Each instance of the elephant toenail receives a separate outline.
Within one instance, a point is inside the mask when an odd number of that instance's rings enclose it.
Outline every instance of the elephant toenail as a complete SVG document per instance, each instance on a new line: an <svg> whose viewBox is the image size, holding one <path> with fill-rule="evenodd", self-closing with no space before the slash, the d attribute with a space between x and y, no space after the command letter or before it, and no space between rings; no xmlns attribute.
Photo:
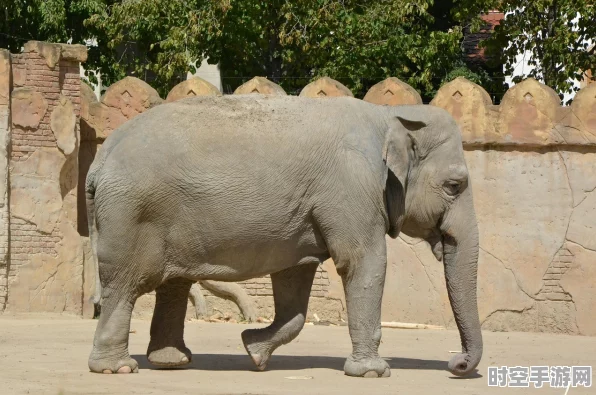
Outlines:
<svg viewBox="0 0 596 395"><path fill-rule="evenodd" d="M110 371L112 370L106 369L101 372L104 374L111 374L114 372Z"/></svg>
<svg viewBox="0 0 596 395"><path fill-rule="evenodd" d="M120 373L131 373L132 371L132 369L128 366L123 366L119 368L117 372Z"/></svg>

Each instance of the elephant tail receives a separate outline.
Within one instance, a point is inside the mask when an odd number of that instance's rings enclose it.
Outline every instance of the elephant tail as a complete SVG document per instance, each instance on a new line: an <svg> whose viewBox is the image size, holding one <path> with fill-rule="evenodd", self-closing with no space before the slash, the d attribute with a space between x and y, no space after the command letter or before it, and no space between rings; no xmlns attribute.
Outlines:
<svg viewBox="0 0 596 395"><path fill-rule="evenodd" d="M87 212L88 228L94 264L95 274L95 291L93 299L93 303L98 307L100 305L101 297L101 284L99 276L99 265L97 251L97 240L98 234L95 216L95 200L96 180L96 176L98 168L92 165L86 180L85 188Z"/></svg>

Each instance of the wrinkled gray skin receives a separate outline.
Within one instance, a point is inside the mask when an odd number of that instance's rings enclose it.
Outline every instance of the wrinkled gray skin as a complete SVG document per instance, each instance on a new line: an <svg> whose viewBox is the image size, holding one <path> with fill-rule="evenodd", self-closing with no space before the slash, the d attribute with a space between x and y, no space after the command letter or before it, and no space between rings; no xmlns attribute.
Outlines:
<svg viewBox="0 0 596 395"><path fill-rule="evenodd" d="M304 325L310 291L317 266L331 256L344 283L352 351L344 366L347 376L389 377L389 365L377 354L381 335L381 305L386 269L386 233L395 238L401 232L428 240L437 259L443 259L449 296L464 350L449 362L449 370L456 375L466 375L478 365L483 351L476 296L478 232L459 129L449 113L431 106L382 107L347 97L321 100L294 97L224 96L187 99L153 108L117 129L105 142L89 171L86 188L93 244L96 249L102 288L102 311L89 361L91 372L137 372L137 362L128 355L128 339L131 313L137 296L156 289L156 302L147 357L153 364L171 366L189 363L191 355L183 340L184 315L190 286L196 280L236 281L271 274L275 306L275 321L267 328L246 330L241 334L246 349L259 369L264 369L274 349L295 339Z"/></svg>

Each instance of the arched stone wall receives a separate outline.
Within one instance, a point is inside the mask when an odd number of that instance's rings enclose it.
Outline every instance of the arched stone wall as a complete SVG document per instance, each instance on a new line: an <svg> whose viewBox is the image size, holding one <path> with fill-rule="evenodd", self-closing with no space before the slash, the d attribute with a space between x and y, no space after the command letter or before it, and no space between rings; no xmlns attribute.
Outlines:
<svg viewBox="0 0 596 395"><path fill-rule="evenodd" d="M534 80L527 80L507 91L500 106L495 106L481 87L460 77L442 87L430 105L446 109L460 126L464 150L470 173L480 231L479 290L480 316L485 329L559 332L596 335L596 321L592 314L596 306L596 239L596 84L581 89L571 106L563 108L552 90ZM25 54L14 56L0 51L0 180L6 177L4 199L0 188L0 308L12 311L90 311L80 304L91 294L92 268L83 268L82 248L74 222L82 235L86 234L85 205L80 198L86 172L103 140L118 126L163 101L152 87L131 76L111 86L99 101L90 89L75 79L75 68L84 57L78 48L35 43L27 45ZM403 236L388 240L388 265L382 320L412 322L454 326L445 287L442 264L437 262L426 243ZM342 285L331 261L326 261L317 274L311 297L310 320L314 312L322 319L335 320L346 319ZM379 105L420 104L420 99L415 90L393 77L373 86L364 99ZM305 86L300 95L315 100L337 96L354 96L346 87L326 76ZM271 281L266 277L240 283L255 300L261 316L272 316ZM177 85L168 96L168 102L192 95L221 95L197 78ZM238 89L236 94L286 95L280 87L264 78L255 78ZM151 315L152 298L143 298L138 304L138 315ZM236 307L211 299L216 308L234 311ZM10 230L6 202L10 196ZM2 169L10 169L9 176L3 176ZM2 148L11 131L12 139ZM80 112L80 139L77 125Z"/></svg>

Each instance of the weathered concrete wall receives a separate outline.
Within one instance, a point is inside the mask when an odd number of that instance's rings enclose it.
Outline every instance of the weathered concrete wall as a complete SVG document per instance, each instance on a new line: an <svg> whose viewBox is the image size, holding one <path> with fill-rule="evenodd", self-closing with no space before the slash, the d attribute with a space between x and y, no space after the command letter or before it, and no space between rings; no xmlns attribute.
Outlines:
<svg viewBox="0 0 596 395"><path fill-rule="evenodd" d="M596 335L596 170L596 88L590 87L581 91L570 108L562 108L552 90L534 80L527 80L507 92L500 107L492 106L483 89L461 78L442 88L432 104L445 108L457 119L462 130L466 158L469 169L480 234L480 249L478 284L480 318L484 329L557 332ZM454 326L444 281L442 264L434 258L425 242L403 238L389 241L389 266L383 310L383 319Z"/></svg>
<svg viewBox="0 0 596 395"><path fill-rule="evenodd" d="M582 90L571 107L562 107L550 88L530 79L508 91L499 107L492 105L488 94L479 86L461 78L443 86L431 104L444 108L454 116L461 128L466 158L470 171L480 232L479 283L478 287L480 315L484 329L558 332L596 335L596 322L592 313L596 307L596 191L596 84ZM382 320L435 324L455 327L446 291L442 263L436 261L426 242L402 236L396 240L388 239L388 269ZM342 285L331 261L327 261L318 271L311 295L309 319L315 312L320 319L335 321L346 319ZM397 79L390 78L374 86L364 99L380 105L420 104L418 92ZM97 147L113 128L98 125L96 120L103 119L103 125L120 123L91 114L103 105L91 98L88 105L89 115L83 110L83 125L96 123L91 133L84 133L81 155L81 165L90 163ZM269 277L241 282L248 294L254 297L261 317L273 317L272 291ZM300 95L315 98L352 95L347 88L329 77L307 85ZM236 94L256 93L285 96L283 90L264 78L255 78L238 89ZM218 94L199 81L172 89L170 101L188 95ZM205 292L213 312L230 312L238 320L238 307ZM135 84L145 86L128 99L126 106L139 108L138 112L151 106L133 105L156 93L138 80ZM135 316L149 318L152 312L153 295L146 295L137 302ZM82 167L80 174L82 182L85 171ZM189 318L193 314L189 305Z"/></svg>
<svg viewBox="0 0 596 395"><path fill-rule="evenodd" d="M76 227L77 208L76 195L78 164L80 88L79 63L86 60L86 47L35 42L27 42L22 54L12 56L14 89L11 94L11 137L9 183L10 187L10 258L8 274L8 296L5 310L13 312L64 312L81 314L82 303L82 247Z"/></svg>
<svg viewBox="0 0 596 395"><path fill-rule="evenodd" d="M8 293L8 267L9 262L8 255L9 247L8 188L8 161L10 130L10 110L11 72L11 62L10 53L6 50L0 50L0 312L4 310Z"/></svg>

